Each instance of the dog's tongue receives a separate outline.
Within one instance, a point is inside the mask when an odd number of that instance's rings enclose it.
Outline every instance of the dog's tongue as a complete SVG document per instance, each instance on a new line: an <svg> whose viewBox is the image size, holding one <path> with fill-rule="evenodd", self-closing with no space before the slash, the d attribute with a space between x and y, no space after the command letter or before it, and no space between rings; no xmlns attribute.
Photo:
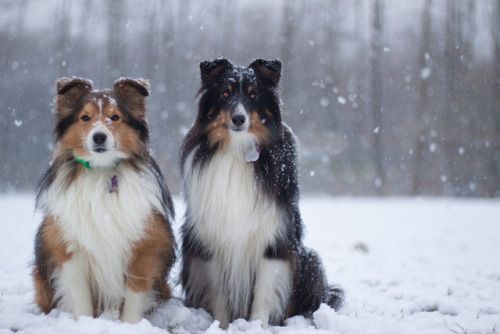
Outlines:
<svg viewBox="0 0 500 334"><path fill-rule="evenodd" d="M258 160L260 153L260 149L259 147L255 142L247 147L247 149L245 153L245 161L248 162L252 162Z"/></svg>

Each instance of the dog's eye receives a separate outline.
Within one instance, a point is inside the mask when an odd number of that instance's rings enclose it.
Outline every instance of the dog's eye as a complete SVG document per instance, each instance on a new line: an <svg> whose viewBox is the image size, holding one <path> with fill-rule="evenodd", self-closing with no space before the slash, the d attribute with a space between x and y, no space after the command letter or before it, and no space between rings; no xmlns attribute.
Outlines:
<svg viewBox="0 0 500 334"><path fill-rule="evenodd" d="M81 120L85 122L89 121L90 119L90 117L86 115L85 115L81 117Z"/></svg>
<svg viewBox="0 0 500 334"><path fill-rule="evenodd" d="M228 99L230 95L230 92L229 91L225 91L222 93L222 97L225 99Z"/></svg>
<svg viewBox="0 0 500 334"><path fill-rule="evenodd" d="M253 100L256 99L257 95L256 93L252 91L252 92L249 93L249 98Z"/></svg>
<svg viewBox="0 0 500 334"><path fill-rule="evenodd" d="M112 121L116 121L120 119L121 118L117 115L113 115L111 118Z"/></svg>

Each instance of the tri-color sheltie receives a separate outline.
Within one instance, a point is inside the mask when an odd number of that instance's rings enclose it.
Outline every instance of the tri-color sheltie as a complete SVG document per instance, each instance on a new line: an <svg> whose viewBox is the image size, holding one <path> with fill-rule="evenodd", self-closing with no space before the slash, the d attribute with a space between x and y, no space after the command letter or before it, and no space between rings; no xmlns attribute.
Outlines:
<svg viewBox="0 0 500 334"><path fill-rule="evenodd" d="M35 286L35 301L43 312L47 313L55 307L72 313L76 319L80 316L98 316L102 314L128 322L135 323L159 301L171 298L171 291L166 279L175 260L175 243L171 227L174 216L173 204L162 173L150 153L145 99L149 94L149 84L147 80L117 79L112 90L93 91L91 80L79 78L60 78L56 85L57 95L54 101L56 121L55 129L56 145L52 163L41 179L37 199L37 208L43 210L44 216L36 237L33 277Z"/></svg>
<svg viewBox="0 0 500 334"><path fill-rule="evenodd" d="M185 138L181 152L181 164L186 205L186 212L182 229L182 282L187 306L204 308L210 312L223 328L236 319L261 320L264 327L270 324L282 324L285 318L295 315L311 315L323 302L337 309L343 301L343 292L341 288L328 285L320 260L314 251L304 247L302 243L302 223L299 210L298 154L293 132L282 122L277 88L281 72L281 62L257 59L247 67L240 67L223 58L200 63L202 81L197 118Z"/></svg>

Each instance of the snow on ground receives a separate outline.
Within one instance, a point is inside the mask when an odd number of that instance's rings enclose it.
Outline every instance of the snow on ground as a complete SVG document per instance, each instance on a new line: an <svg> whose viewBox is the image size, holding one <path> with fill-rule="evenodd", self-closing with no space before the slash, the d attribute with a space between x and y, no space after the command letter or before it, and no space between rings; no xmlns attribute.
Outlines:
<svg viewBox="0 0 500 334"><path fill-rule="evenodd" d="M315 248L322 257L330 282L342 285L346 291L346 304L338 313L323 304L310 320L299 316L288 320L285 326L268 328L267 333L468 333L500 333L500 202L495 200L433 199L361 199L305 198L301 205L306 228L306 245ZM96 319L83 317L76 323L69 314L57 310L43 316L32 302L33 288L30 276L30 263L33 258L33 237L41 217L33 212L34 195L2 195L0 201L0 334L13 332L26 333L164 333L223 332L205 311L186 308L177 298L166 303L136 326L102 318ZM263 332L258 323L236 320L227 331L231 333L254 333ZM178 218L182 216L182 203L176 200ZM180 293L178 285L174 292Z"/></svg>

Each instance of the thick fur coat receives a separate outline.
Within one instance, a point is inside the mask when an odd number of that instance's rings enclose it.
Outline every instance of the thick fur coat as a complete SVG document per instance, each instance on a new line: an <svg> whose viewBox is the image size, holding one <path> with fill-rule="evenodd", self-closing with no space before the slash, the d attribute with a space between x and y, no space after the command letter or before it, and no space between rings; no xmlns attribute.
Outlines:
<svg viewBox="0 0 500 334"><path fill-rule="evenodd" d="M181 152L181 162L185 199L187 208L182 229L182 281L187 306L206 308L224 327L237 318L262 321L262 325L280 324L288 317L299 314L307 315L316 310L322 302L336 308L340 307L343 297L342 289L328 285L320 260L315 252L302 245L302 224L299 207L298 151L293 133L282 121L277 88L281 71L281 62L257 59L247 67L236 66L227 59L222 58L200 63L202 81L197 118L184 140Z"/></svg>
<svg viewBox="0 0 500 334"><path fill-rule="evenodd" d="M70 312L77 318L82 315L95 316L103 314L129 322L136 322L159 301L169 299L171 294L167 279L175 258L175 243L171 227L174 216L173 204L164 179L150 152L145 99L149 94L149 84L146 80L118 79L113 90L94 91L90 80L78 78L62 78L57 81L54 105L56 120L55 128L56 146L53 161L41 179L37 199L37 208L43 211L44 217L36 236L34 269L35 301L42 311L47 313L55 307Z"/></svg>

